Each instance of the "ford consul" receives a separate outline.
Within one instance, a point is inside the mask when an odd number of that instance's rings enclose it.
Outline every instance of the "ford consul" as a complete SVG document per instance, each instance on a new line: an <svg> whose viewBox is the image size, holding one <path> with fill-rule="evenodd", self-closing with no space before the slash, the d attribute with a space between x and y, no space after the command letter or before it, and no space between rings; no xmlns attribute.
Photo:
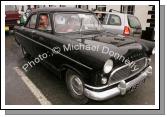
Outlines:
<svg viewBox="0 0 167 117"><path fill-rule="evenodd" d="M61 79L65 81L70 95L80 104L85 104L90 99L100 101L109 99L118 95L125 95L129 91L134 88L139 84L143 82L152 75L152 68L150 64L151 59L149 57L146 53L146 48L141 44L136 41L136 40L119 35L115 35L110 32L105 31L100 22L96 17L94 13L90 11L81 9L73 8L51 8L43 8L32 11L27 20L24 26L16 26L14 31L15 35L15 40L20 46L24 56L32 59L45 54L45 59L42 59L40 62L46 66L52 71ZM22 67L26 72L30 64Z"/></svg>

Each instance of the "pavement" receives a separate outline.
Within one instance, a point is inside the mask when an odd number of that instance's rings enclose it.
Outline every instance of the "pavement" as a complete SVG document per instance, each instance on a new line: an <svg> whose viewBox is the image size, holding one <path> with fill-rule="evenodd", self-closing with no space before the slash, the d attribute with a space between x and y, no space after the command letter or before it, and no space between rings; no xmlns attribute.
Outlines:
<svg viewBox="0 0 167 117"><path fill-rule="evenodd" d="M74 99L69 95L66 86L65 81L58 79L56 75L43 66L44 65L38 64L27 72L24 72L21 66L28 61L23 58L20 47L18 46L14 40L14 36L12 35L6 35L5 42L5 104L8 105L38 105L42 104L63 105L72 105L76 104ZM152 62L151 61L151 65L153 68L153 75L149 78L146 81L143 85L139 87L133 92L122 96L118 96L105 101L99 101L101 102L90 100L88 104L89 105L154 105L155 103L155 61L154 56L151 56Z"/></svg>

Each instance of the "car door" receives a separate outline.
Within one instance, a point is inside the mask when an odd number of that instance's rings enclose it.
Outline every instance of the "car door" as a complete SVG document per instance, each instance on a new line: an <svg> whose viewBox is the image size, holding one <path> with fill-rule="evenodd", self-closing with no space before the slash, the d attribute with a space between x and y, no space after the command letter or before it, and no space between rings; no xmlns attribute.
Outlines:
<svg viewBox="0 0 167 117"><path fill-rule="evenodd" d="M34 48L35 43L34 43L32 34L34 31L36 26L37 14L35 13L33 14L31 14L27 21L28 22L24 25L26 26L22 26L18 28L16 28L16 32L15 33L16 39L27 52L33 56L34 56L35 53L34 52L35 46Z"/></svg>
<svg viewBox="0 0 167 117"><path fill-rule="evenodd" d="M42 56L40 57L46 56L40 60L43 60L40 62L49 62L50 64L50 59L51 59L50 57L52 53L52 49L51 51L52 48L50 46L50 40L53 36L53 33L51 25L50 14L46 12L42 12L38 13L37 21L37 25L35 30L32 33L33 40L36 42L35 50L34 51L36 55L36 57ZM46 20L47 24L46 28L42 28L41 25L42 20L41 18L43 17L47 17L47 22Z"/></svg>

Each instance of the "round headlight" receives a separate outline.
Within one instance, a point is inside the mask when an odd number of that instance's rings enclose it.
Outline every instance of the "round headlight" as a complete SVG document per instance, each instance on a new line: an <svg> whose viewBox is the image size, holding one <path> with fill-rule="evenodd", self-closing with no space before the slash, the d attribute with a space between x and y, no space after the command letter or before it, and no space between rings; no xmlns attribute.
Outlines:
<svg viewBox="0 0 167 117"><path fill-rule="evenodd" d="M113 61L109 59L109 60L106 61L104 65L104 68L103 69L104 73L108 73L112 70L113 66Z"/></svg>

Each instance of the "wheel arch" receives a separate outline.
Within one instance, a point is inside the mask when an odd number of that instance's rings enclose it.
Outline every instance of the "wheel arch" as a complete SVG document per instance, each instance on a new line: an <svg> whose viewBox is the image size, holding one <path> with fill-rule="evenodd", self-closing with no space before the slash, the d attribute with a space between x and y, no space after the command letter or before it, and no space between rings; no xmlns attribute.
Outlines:
<svg viewBox="0 0 167 117"><path fill-rule="evenodd" d="M71 70L75 72L80 76L81 76L84 81L84 78L86 75L84 71L81 72L81 70L76 68L73 66L67 64L63 64L61 67L61 79L65 79L67 70Z"/></svg>

